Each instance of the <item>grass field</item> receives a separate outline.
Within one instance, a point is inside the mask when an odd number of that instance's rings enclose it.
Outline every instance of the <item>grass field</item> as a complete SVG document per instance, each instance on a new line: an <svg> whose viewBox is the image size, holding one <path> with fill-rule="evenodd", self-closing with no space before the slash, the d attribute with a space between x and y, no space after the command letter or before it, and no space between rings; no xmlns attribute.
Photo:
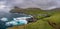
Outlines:
<svg viewBox="0 0 60 29"><path fill-rule="evenodd" d="M27 14L36 15L35 18L39 18L40 19L35 22L30 23L26 25L20 26L16 26L8 28L9 29L60 29L60 12L59 14L60 11L56 10L55 12L55 10L51 11L45 11L37 9L33 9L27 10L28 9L24 10L19 10L19 12L23 12ZM48 17L45 16L41 17L43 16L39 16L36 14L45 14L52 15ZM18 11L17 10L17 12L18 12ZM41 20L41 18L42 18L42 19Z"/></svg>

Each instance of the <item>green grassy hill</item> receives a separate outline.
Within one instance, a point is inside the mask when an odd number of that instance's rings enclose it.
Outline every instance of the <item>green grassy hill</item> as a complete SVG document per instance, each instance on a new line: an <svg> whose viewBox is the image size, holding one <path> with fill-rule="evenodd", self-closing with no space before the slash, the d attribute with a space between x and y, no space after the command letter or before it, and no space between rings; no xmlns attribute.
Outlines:
<svg viewBox="0 0 60 29"><path fill-rule="evenodd" d="M36 22L33 22L26 25L23 25L23 26L14 26L14 27L11 27L7 29L60 29L60 13L59 13L60 11L59 11L60 9L55 11L55 10L51 10L51 11L45 11L40 9L36 9L35 7L34 9L29 8L29 9L19 10L17 9L16 11L13 12L22 12L27 14L35 15L36 18L38 18L38 20ZM44 16L42 15L41 16L37 14L47 14L47 16L44 15ZM49 15L49 17L47 17ZM15 9L14 9L15 10ZM18 11L17 10L18 10Z"/></svg>

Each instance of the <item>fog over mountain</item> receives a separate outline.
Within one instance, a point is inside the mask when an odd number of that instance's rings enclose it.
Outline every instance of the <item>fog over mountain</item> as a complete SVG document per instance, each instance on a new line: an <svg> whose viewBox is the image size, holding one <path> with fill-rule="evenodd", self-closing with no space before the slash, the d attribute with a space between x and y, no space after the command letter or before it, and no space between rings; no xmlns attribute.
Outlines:
<svg viewBox="0 0 60 29"><path fill-rule="evenodd" d="M12 8L13 10L14 6L16 6L20 8L30 8L28 7L32 8L30 7L35 8L39 8L45 10L50 10L56 8L60 8L60 0L0 0L0 13L1 11L5 12L9 12Z"/></svg>

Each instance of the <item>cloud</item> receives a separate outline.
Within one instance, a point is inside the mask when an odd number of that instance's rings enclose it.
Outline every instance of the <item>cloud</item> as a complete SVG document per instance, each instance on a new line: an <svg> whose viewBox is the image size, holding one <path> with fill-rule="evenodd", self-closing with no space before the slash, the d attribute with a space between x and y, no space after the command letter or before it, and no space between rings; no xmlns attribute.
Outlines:
<svg viewBox="0 0 60 29"><path fill-rule="evenodd" d="M27 8L31 7L40 8L44 10L48 10L56 8L60 8L60 0L0 0L0 11L6 11L4 12L8 11L8 12L15 6L19 7L20 8Z"/></svg>
<svg viewBox="0 0 60 29"><path fill-rule="evenodd" d="M53 9L59 7L60 4L59 3L60 3L60 1L59 0L13 0L12 2L15 2L14 4L15 4L15 6L21 7L20 8L37 7L37 8L40 8L44 10L50 10L50 9ZM16 2L15 1L16 1Z"/></svg>
<svg viewBox="0 0 60 29"><path fill-rule="evenodd" d="M11 8L12 10L12 5L10 5L6 2L8 1L3 1L5 0L1 1L0 2L0 12L9 12L10 10Z"/></svg>

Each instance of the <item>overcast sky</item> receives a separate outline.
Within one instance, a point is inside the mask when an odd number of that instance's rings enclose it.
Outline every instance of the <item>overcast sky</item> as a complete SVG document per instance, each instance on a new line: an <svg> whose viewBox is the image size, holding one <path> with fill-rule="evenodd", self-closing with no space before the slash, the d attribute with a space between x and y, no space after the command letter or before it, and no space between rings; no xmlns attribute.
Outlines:
<svg viewBox="0 0 60 29"><path fill-rule="evenodd" d="M40 8L44 10L48 10L56 8L60 8L60 0L0 0L0 11L2 11L9 12L14 6L18 6L20 8L25 8L34 7L32 8L36 7L34 8Z"/></svg>

